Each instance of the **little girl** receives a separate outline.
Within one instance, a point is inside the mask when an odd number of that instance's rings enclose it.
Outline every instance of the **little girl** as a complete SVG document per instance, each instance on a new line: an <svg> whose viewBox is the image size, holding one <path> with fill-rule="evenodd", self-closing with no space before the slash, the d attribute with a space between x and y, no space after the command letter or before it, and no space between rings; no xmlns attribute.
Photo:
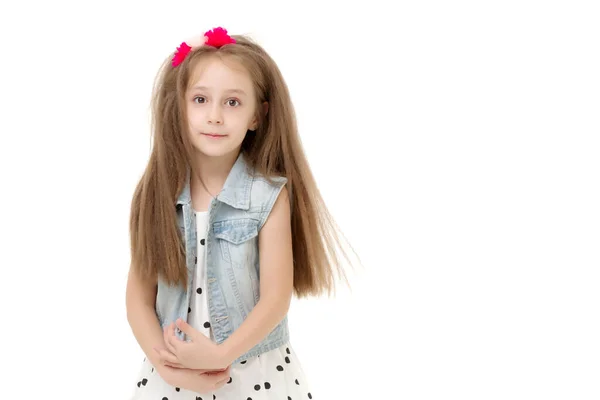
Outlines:
<svg viewBox="0 0 600 400"><path fill-rule="evenodd" d="M145 355L132 399L193 400L313 399L311 389L298 357L290 343L287 315L293 293L299 298L334 291L334 265L345 278L336 256L339 242L336 227L322 200L302 149L288 89L277 66L263 48L244 36L229 36L225 29L216 28L193 40L182 43L163 65L155 85L152 114L153 148L147 167L133 195L130 218L131 262L126 295L128 320L134 335Z"/></svg>

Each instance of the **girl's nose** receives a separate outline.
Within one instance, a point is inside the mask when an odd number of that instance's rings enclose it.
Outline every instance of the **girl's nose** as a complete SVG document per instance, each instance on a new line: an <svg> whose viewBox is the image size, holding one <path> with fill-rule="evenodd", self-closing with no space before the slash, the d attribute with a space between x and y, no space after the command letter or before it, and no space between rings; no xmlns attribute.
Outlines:
<svg viewBox="0 0 600 400"><path fill-rule="evenodd" d="M221 124L223 123L223 119L221 114L221 110L217 104L216 106L212 107L210 114L209 113L208 123L213 124Z"/></svg>

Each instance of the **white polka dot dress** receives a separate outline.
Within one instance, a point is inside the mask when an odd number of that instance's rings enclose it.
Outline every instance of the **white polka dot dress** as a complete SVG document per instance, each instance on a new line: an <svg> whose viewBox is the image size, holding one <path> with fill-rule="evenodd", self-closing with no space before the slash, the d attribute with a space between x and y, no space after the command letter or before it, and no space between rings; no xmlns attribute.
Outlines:
<svg viewBox="0 0 600 400"><path fill-rule="evenodd" d="M290 344L290 342L280 347L232 366L230 370L230 381L216 391L207 393L198 393L169 385L162 379L148 359L144 358L141 369L135 384L134 393L130 400L276 400L301 400L313 398L309 385L298 358ZM196 218L198 255L194 280L194 285L196 289L190 298L188 323L196 329L214 340L208 317L208 304L204 289L206 280L205 259L205 241L208 225L208 212L195 212Z"/></svg>

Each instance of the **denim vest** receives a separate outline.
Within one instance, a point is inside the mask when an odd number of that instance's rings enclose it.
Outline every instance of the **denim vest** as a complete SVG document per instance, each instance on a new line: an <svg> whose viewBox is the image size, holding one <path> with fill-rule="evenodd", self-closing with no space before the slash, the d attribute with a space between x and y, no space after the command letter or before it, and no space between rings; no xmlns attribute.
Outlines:
<svg viewBox="0 0 600 400"><path fill-rule="evenodd" d="M242 323L259 300L259 273L258 234L265 222L282 188L287 181L286 177L273 177L273 185L268 183L264 177L251 175L242 153L240 153L227 178L220 194L210 202L208 212L209 216L208 229L205 245L201 250L205 251L207 286L205 292L208 297L209 320L216 342L220 344L228 338ZM192 292L194 276L196 271L197 239L196 226L190 194L190 169L188 168L186 185L179 196L176 204L178 224L185 244L188 279L187 289L182 285L170 286L159 277L156 300L156 312L162 328L179 318L188 322L188 307ZM259 343L233 362L236 363L276 348L286 343L289 339L288 321L287 316ZM184 333L177 329L176 335L184 341Z"/></svg>

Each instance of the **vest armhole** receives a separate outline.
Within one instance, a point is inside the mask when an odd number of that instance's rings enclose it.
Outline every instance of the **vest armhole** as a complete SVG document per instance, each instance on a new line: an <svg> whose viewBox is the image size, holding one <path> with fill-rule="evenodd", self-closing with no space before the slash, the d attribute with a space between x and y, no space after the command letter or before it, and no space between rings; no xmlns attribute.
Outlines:
<svg viewBox="0 0 600 400"><path fill-rule="evenodd" d="M283 178L281 181L277 181L277 186L272 187L272 192L270 197L264 209L261 214L260 221L258 228L259 232L265 223L277 199L283 188L287 182L287 178Z"/></svg>

